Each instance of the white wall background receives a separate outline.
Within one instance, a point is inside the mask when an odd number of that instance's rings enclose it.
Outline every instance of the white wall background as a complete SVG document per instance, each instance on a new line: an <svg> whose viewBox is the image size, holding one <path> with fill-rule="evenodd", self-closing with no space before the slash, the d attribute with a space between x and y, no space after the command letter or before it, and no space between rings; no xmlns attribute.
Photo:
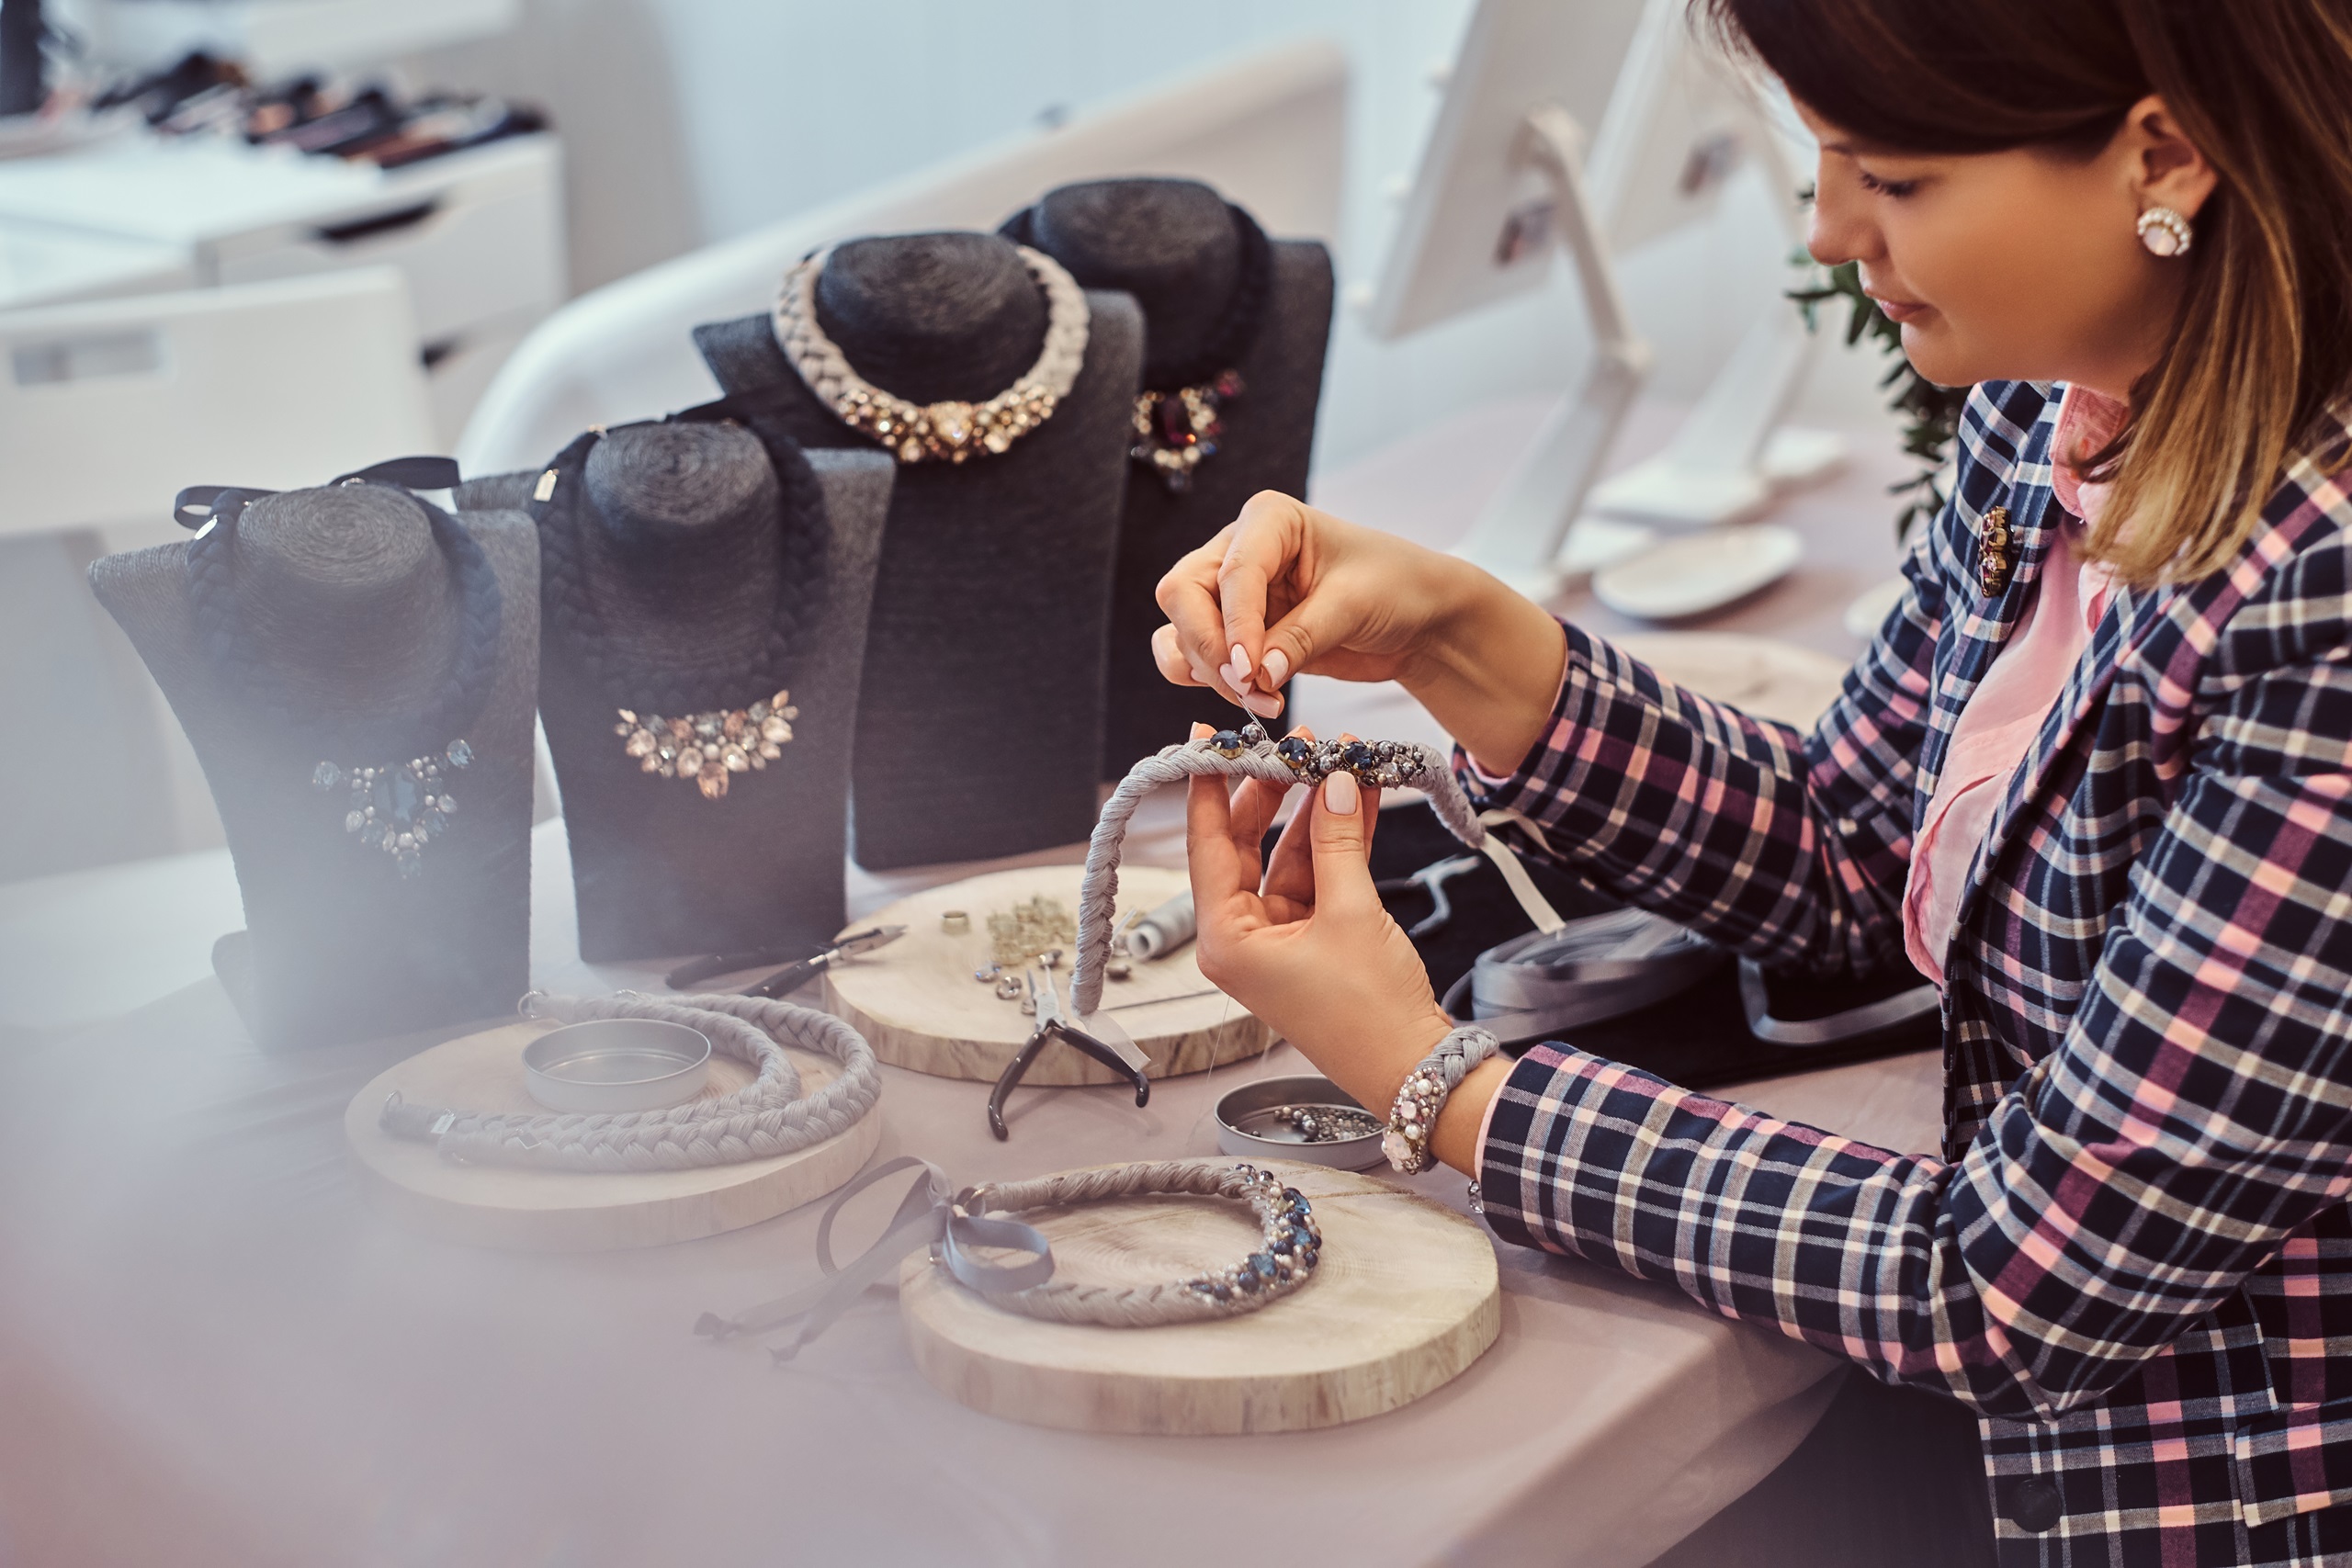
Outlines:
<svg viewBox="0 0 2352 1568"><path fill-rule="evenodd" d="M524 25L510 38L410 62L417 80L505 89L547 103L568 143L574 287L590 288L702 243L729 237L938 160L1264 45L1314 32L1340 39L1353 65L1349 181L1338 257L1343 288L1377 269L1396 209L1392 189L1412 168L1440 99L1430 73L1452 58L1473 0L1189 0L1182 7L1113 0L526 0ZM1559 389L1581 362L1587 339L1570 290L1565 287L1391 344L1375 343L1346 318L1336 333L1317 460L1342 463L1401 434L1500 395ZM1658 353L1653 388L1668 398L1695 397L1758 310L1781 309L1789 245L1759 186L1742 181L1713 224L1671 237L1628 260L1628 302ZM1828 355L1801 413L1849 422L1873 414L1872 361Z"/></svg>

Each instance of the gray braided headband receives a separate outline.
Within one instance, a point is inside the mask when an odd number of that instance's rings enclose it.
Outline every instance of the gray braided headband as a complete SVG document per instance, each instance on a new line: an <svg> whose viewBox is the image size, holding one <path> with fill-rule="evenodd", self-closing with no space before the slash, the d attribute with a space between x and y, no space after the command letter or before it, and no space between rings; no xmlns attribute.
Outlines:
<svg viewBox="0 0 2352 1568"><path fill-rule="evenodd" d="M1091 840L1081 888L1071 1002L1081 1020L1090 1020L1098 1009L1112 944L1118 868L1128 822L1143 797L1155 788L1205 775L1314 785L1334 772L1348 771L1367 787L1415 787L1425 791L1441 820L1461 842L1492 858L1532 915L1540 907L1554 927L1559 923L1505 843L1489 834L1453 774L1449 758L1432 746L1402 741L1310 741L1295 735L1275 742L1254 720L1238 729L1167 748L1134 765L1103 807Z"/></svg>
<svg viewBox="0 0 2352 1568"><path fill-rule="evenodd" d="M869 1170L837 1194L819 1224L816 1252L826 1280L728 1317L705 1313L694 1327L698 1335L721 1340L765 1333L797 1322L795 1339L770 1352L776 1363L788 1362L869 1287L893 1272L907 1255L928 1247L933 1264L988 1301L1025 1316L1055 1322L1138 1328L1239 1316L1255 1311L1299 1289L1316 1269L1323 1240L1307 1198L1270 1171L1246 1165L1224 1167L1190 1160L1134 1164L973 1189L951 1199L946 1174L926 1160L903 1156ZM1160 1194L1205 1196L1249 1203L1261 1222L1262 1246L1230 1268L1179 1280L1125 1289L1057 1281L1051 1245L1034 1226L991 1216L1048 1206ZM922 1171L881 1237L861 1257L840 1265L831 1253L831 1228L845 1204L879 1180L907 1168ZM1028 1255L1011 1264L980 1258L981 1248Z"/></svg>
<svg viewBox="0 0 2352 1568"><path fill-rule="evenodd" d="M1196 1195L1246 1202L1259 1214L1264 1245L1231 1268L1178 1281L1128 1288L1098 1287L1055 1280L988 1298L1005 1308L1040 1320L1123 1327L1146 1327L1242 1315L1295 1291L1315 1271L1322 1239L1307 1200L1272 1172L1244 1164L1223 1168L1189 1161L1169 1161L1113 1167L978 1188L966 1195L963 1206L972 1216L1148 1195Z"/></svg>
<svg viewBox="0 0 2352 1568"><path fill-rule="evenodd" d="M605 1018L645 1019L687 1025L708 1036L716 1052L753 1066L758 1075L752 1084L727 1095L655 1111L609 1114L492 1113L409 1104L396 1091L385 1104L379 1125L397 1136L435 1143L444 1158L479 1163L599 1172L672 1170L747 1162L797 1152L844 1132L867 1115L880 1093L878 1072L870 1045L854 1028L828 1014L779 1000L730 995L691 995L672 1002L627 992L606 998L558 998L534 992L523 1000L524 1015L569 1022ZM782 1048L786 1043L831 1056L844 1071L814 1093L803 1096L800 1072Z"/></svg>

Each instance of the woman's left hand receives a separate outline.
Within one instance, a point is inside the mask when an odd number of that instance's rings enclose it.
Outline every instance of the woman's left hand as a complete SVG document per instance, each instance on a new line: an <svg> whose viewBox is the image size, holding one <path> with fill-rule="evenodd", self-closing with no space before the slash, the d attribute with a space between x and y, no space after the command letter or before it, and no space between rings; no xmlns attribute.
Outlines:
<svg viewBox="0 0 2352 1568"><path fill-rule="evenodd" d="M1246 779L1228 800L1224 779L1195 776L1189 785L1188 847L1198 930L1198 963L1204 976L1307 1055L1318 1068L1363 1104L1384 1114L1407 1075L1454 1026L1437 1004L1420 956L1379 900L1366 858L1379 796L1347 773L1328 778L1285 828L1269 864L1261 863L1261 840L1289 790L1284 786Z"/></svg>

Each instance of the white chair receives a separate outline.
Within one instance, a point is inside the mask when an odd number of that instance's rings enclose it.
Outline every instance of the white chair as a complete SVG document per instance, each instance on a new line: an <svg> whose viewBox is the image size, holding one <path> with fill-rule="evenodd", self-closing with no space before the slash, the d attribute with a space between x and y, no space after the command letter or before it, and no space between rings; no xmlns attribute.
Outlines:
<svg viewBox="0 0 2352 1568"><path fill-rule="evenodd" d="M493 378L468 425L457 454L469 475L540 465L582 427L657 415L717 395L689 336L693 326L767 310L784 270L817 246L864 234L993 226L1012 211L1062 183L1135 175L1199 178L1251 210L1272 235L1335 239L1343 161L1348 72L1345 55L1332 41L1314 39L1283 46L1046 130L935 165L879 188L647 269L570 302L538 325Z"/></svg>
<svg viewBox="0 0 2352 1568"><path fill-rule="evenodd" d="M177 490L199 481L279 489L308 485L388 457L435 451L435 435L407 287L399 271L380 266L297 280L131 297L0 313L0 472L9 476L10 503L0 511L0 536L94 527L117 549L176 536L168 513Z"/></svg>

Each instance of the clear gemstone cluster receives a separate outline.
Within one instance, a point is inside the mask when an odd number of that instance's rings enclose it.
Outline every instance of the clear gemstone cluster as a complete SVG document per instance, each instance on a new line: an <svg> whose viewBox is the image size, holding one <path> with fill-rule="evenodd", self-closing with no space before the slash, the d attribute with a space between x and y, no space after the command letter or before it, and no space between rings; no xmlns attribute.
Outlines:
<svg viewBox="0 0 2352 1568"><path fill-rule="evenodd" d="M831 404L833 411L844 423L883 443L903 463L942 459L959 465L978 453L1003 454L1014 440L1043 424L1054 412L1058 399L1026 377L983 404L949 400L922 406L869 387L852 388Z"/></svg>
<svg viewBox="0 0 2352 1568"><path fill-rule="evenodd" d="M1129 451L1132 459L1150 468L1171 494L1189 491L1198 465L1216 453L1224 432L1222 406L1239 398L1245 387L1238 371L1227 369L1207 385L1182 387L1170 391L1146 390L1138 394L1131 420L1136 439Z"/></svg>
<svg viewBox="0 0 2352 1568"><path fill-rule="evenodd" d="M1419 749L1408 742L1329 739L1316 742L1295 735L1272 743L1262 727L1252 720L1238 730L1225 730L1193 744L1229 759L1270 746L1272 753L1305 782L1313 785L1335 772L1349 772L1363 785L1393 789L1413 784L1420 776L1421 760Z"/></svg>
<svg viewBox="0 0 2352 1568"><path fill-rule="evenodd" d="M441 757L422 757L393 764L345 768L323 760L315 766L311 783L323 793L349 785L345 823L346 833L392 857L402 877L418 875L425 843L445 834L458 807L446 781L444 762L450 771L466 769L473 759L468 741L453 739Z"/></svg>
<svg viewBox="0 0 2352 1568"><path fill-rule="evenodd" d="M1230 1268L1185 1280L1184 1287L1217 1302L1230 1302L1302 1280L1317 1265L1323 1239L1307 1199L1296 1190L1283 1185L1273 1172L1241 1164L1234 1169L1245 1181L1237 1196L1250 1204L1262 1224L1263 1246Z"/></svg>
<svg viewBox="0 0 2352 1568"><path fill-rule="evenodd" d="M977 456L1003 454L1018 439L1043 425L1070 391L1082 367L1091 322L1084 292L1067 270L1042 253L1023 245L1019 254L1046 297L1048 322L1039 357L1010 388L981 402L945 400L921 405L886 391L859 376L817 320L816 288L831 251L820 250L786 273L771 316L779 346L806 383L841 420L883 445L903 464L942 460L959 465Z"/></svg>
<svg viewBox="0 0 2352 1568"><path fill-rule="evenodd" d="M618 708L615 733L623 738L624 750L648 774L695 781L707 799L719 799L728 794L731 774L763 769L781 756L781 747L793 739L792 722L800 713L789 701L789 691L779 691L770 698L739 710L711 710L679 718Z"/></svg>

